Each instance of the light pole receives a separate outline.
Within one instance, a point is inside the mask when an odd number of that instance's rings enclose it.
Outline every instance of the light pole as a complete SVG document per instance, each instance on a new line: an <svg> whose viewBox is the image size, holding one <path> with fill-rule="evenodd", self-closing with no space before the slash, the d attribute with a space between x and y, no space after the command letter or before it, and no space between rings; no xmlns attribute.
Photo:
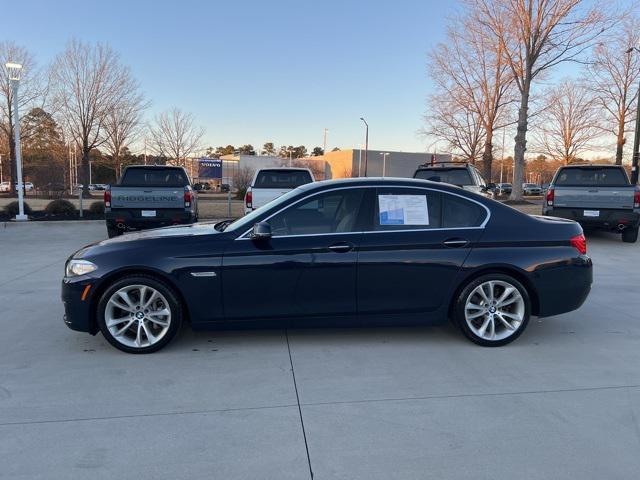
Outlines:
<svg viewBox="0 0 640 480"><path fill-rule="evenodd" d="M3 183L3 171L2 158L2 154L0 154L0 183Z"/></svg>
<svg viewBox="0 0 640 480"><path fill-rule="evenodd" d="M386 160L389 155L389 153L387 152L382 152L379 154L383 156L382 176L384 178L386 174Z"/></svg>
<svg viewBox="0 0 640 480"><path fill-rule="evenodd" d="M16 168L18 187L18 192L19 212L14 219L17 221L25 221L29 219L24 213L24 190L22 174L22 164L20 138L20 127L18 107L18 93L20 77L21 77L22 65L10 62L5 64L7 71L8 77L11 83L12 89L14 131L15 135L15 146Z"/></svg>
<svg viewBox="0 0 640 480"><path fill-rule="evenodd" d="M502 147L502 158L500 170L500 183L503 183L503 178L504 162L505 158L504 154L505 150L505 144L506 126L503 130Z"/></svg>
<svg viewBox="0 0 640 480"><path fill-rule="evenodd" d="M632 161L631 182L635 186L638 182L638 178L639 174L638 167L640 144L640 103L637 103L636 114L635 130ZM625 52L630 55L635 49L636 52L640 52L639 48L634 46L630 48ZM640 81L639 83L638 89L640 94Z"/></svg>
<svg viewBox="0 0 640 480"><path fill-rule="evenodd" d="M291 148L287 150L289 153L289 167L292 167L292 154L294 150L295 149Z"/></svg>
<svg viewBox="0 0 640 480"><path fill-rule="evenodd" d="M367 177L368 159L368 146L369 128L368 124L364 118L360 116L360 120L364 123L366 127L365 138L365 153L364 172L364 176Z"/></svg>
<svg viewBox="0 0 640 480"><path fill-rule="evenodd" d="M326 150L327 138L328 129L326 128L324 128L323 145L323 155L326 154Z"/></svg>

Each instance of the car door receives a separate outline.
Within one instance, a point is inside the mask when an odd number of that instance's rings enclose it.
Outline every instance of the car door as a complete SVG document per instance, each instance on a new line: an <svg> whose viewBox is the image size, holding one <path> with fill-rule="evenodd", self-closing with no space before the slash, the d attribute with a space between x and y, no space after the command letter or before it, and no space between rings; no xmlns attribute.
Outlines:
<svg viewBox="0 0 640 480"><path fill-rule="evenodd" d="M352 188L343 188L318 193L304 198L269 217L265 220L271 227L272 237L268 240L251 240L248 234L240 236L225 253L223 261L223 293L225 317L229 320L278 318L282 317L301 318L356 314L356 293L357 255L361 234L358 228L358 216L364 189Z"/></svg>
<svg viewBox="0 0 640 480"><path fill-rule="evenodd" d="M432 189L401 187L377 188L373 210L372 231L363 235L358 260L358 310L366 323L366 315L433 312L441 308L450 295L454 280L474 244L480 237L488 210L479 203L458 195Z"/></svg>

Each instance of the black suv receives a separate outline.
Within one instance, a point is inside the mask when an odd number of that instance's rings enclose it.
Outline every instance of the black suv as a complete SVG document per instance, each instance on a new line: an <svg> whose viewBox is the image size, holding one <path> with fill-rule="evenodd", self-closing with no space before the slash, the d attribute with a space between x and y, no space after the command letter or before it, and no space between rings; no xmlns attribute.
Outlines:
<svg viewBox="0 0 640 480"><path fill-rule="evenodd" d="M439 163L425 164L418 167L412 178L422 179L455 185L467 190L486 196L493 197L494 195L495 184L488 184L475 166L466 163L454 162L437 162Z"/></svg>

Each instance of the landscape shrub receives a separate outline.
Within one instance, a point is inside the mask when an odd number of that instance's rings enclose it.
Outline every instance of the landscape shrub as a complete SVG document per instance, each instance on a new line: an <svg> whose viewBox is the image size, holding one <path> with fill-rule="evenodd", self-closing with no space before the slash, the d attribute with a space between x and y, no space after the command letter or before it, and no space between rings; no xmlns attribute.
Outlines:
<svg viewBox="0 0 640 480"><path fill-rule="evenodd" d="M45 212L51 215L72 215L77 212L76 207L70 201L63 199L58 199L50 202L45 208Z"/></svg>
<svg viewBox="0 0 640 480"><path fill-rule="evenodd" d="M4 208L4 212L11 217L15 217L19 212L19 206L18 201L14 201L7 204ZM30 206L24 201L24 213L30 216L33 212Z"/></svg>

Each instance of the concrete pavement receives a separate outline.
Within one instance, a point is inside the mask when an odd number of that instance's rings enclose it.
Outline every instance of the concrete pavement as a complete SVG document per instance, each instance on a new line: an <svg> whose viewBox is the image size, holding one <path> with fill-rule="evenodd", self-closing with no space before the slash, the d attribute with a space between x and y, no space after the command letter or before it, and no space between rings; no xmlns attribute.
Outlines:
<svg viewBox="0 0 640 480"><path fill-rule="evenodd" d="M116 351L101 338L70 331L63 325L59 289L64 259L80 246L106 236L103 222L35 223L0 227L0 478L34 479L133 478L309 479L309 460L316 479L500 479L640 478L640 299L638 293L640 246L622 243L617 235L590 234L589 249L595 264L595 284L588 302L577 312L542 320L533 319L527 330L514 344L498 349L484 349L469 343L451 327L294 330L287 333L280 330L196 333L185 330L167 349L149 356L131 356ZM309 456L305 445L300 414L304 423Z"/></svg>

